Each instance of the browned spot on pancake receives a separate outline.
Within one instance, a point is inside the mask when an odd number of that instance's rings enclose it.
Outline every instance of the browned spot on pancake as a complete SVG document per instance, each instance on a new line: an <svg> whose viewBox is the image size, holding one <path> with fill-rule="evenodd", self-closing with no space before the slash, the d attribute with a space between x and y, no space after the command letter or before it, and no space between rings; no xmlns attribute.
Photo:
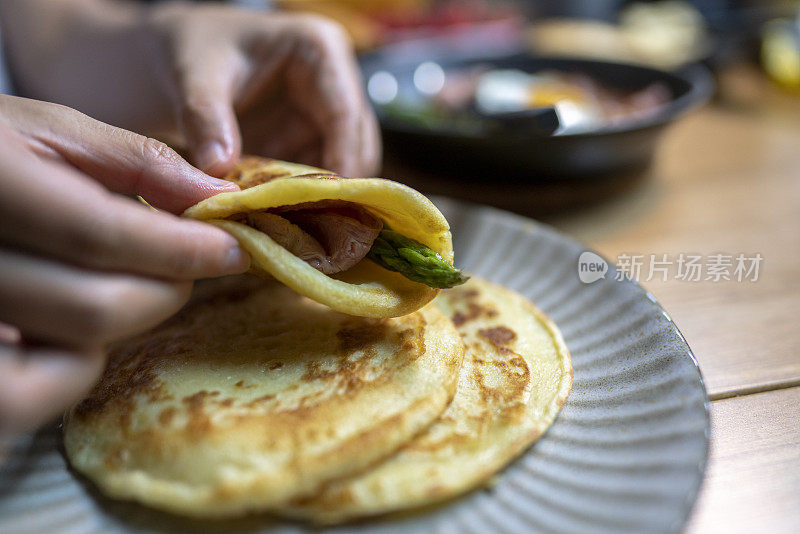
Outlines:
<svg viewBox="0 0 800 534"><path fill-rule="evenodd" d="M182 399L182 402L186 404L190 410L199 407L203 406L207 398L217 396L221 393L218 391L209 392L205 390L201 390L191 395L187 396Z"/></svg>
<svg viewBox="0 0 800 534"><path fill-rule="evenodd" d="M413 328L409 328L403 330L398 333L400 340L405 342L406 341L411 340L414 336L415 332Z"/></svg>
<svg viewBox="0 0 800 534"><path fill-rule="evenodd" d="M482 400L491 408L491 412L503 419L511 421L517 421L525 415L525 407L526 393L531 381L529 366L524 358L517 354L513 353L512 357L495 359L490 362L502 375L502 384L496 387L490 387L486 385L485 378L480 365L473 368L472 379L477 386Z"/></svg>
<svg viewBox="0 0 800 534"><path fill-rule="evenodd" d="M168 338L153 340L135 344L127 350L115 352L112 348L108 364L101 378L86 398L77 405L74 412L77 417L84 418L94 413L99 413L108 404L112 402L119 404L123 413L131 409L133 398L140 394L147 395L152 398L167 398L162 384L157 378L155 368L165 353L169 353L174 340Z"/></svg>
<svg viewBox="0 0 800 534"><path fill-rule="evenodd" d="M173 407L168 407L161 411L159 415L158 420L161 425L166 426L170 424L176 413L176 409Z"/></svg>
<svg viewBox="0 0 800 534"><path fill-rule="evenodd" d="M332 369L323 369L320 361L313 360L308 362L307 361L305 373L301 377L301 381L310 381L330 378L338 375L341 369L341 362L339 362L337 366Z"/></svg>
<svg viewBox="0 0 800 534"><path fill-rule="evenodd" d="M459 350L452 353L452 357L448 359L448 366L455 366L460 367L463 360L465 356L467 348L465 342L461 338L459 345Z"/></svg>
<svg viewBox="0 0 800 534"><path fill-rule="evenodd" d="M204 412L197 412L199 413L192 414L186 426L186 431L193 437L199 437L208 434L211 430L211 424L209 416Z"/></svg>
<svg viewBox="0 0 800 534"><path fill-rule="evenodd" d="M267 183L275 179L292 176L290 172L281 168L281 164L274 168L275 161L268 158L250 156L246 156L241 158L236 167L223 178L237 184L242 190ZM324 172L313 172L297 176L299 177L325 179L338 179L339 177L330 173Z"/></svg>
<svg viewBox="0 0 800 534"><path fill-rule="evenodd" d="M230 398L223 399L225 400L220 401L220 406L227 408L231 407L234 403L234 399Z"/></svg>
<svg viewBox="0 0 800 534"><path fill-rule="evenodd" d="M448 296L450 300L457 301L468 301L477 299L480 295L480 291L476 289L461 286L448 290Z"/></svg>
<svg viewBox="0 0 800 534"><path fill-rule="evenodd" d="M264 184L274 179L281 177L288 176L289 173L282 171L275 172L275 171L270 172L270 171L261 170L249 173L245 176L239 178L238 184L242 190Z"/></svg>
<svg viewBox="0 0 800 534"><path fill-rule="evenodd" d="M208 399L215 396L219 395L219 391L211 392L202 390L185 397L181 400L186 406L191 418L195 416L204 415L204 408Z"/></svg>
<svg viewBox="0 0 800 534"><path fill-rule="evenodd" d="M398 361L398 365L408 365L425 353L424 327L426 323L422 314L415 314L408 317L408 321L413 323L411 327L399 331L392 329L387 319L350 318L343 321L336 334L339 346L336 355L325 360L311 360L306 363L306 369L300 380L307 381L325 380L336 381L341 389L341 394L352 394L359 390L362 385L368 382L374 384L387 379L387 374L385 368L375 373L374 363L378 353L376 345L382 342L389 342L403 353L404 357Z"/></svg>
<svg viewBox="0 0 800 534"><path fill-rule="evenodd" d="M276 370L282 368L284 364L280 361L273 361L268 365L268 369L271 370Z"/></svg>
<svg viewBox="0 0 800 534"><path fill-rule="evenodd" d="M236 383L235 382L235 387L240 387L238 388L244 387L244 382L245 381L241 380Z"/></svg>
<svg viewBox="0 0 800 534"><path fill-rule="evenodd" d="M326 393L325 391L318 391L313 393L305 395L301 400L297 409L299 414L299 411L306 410L312 408L319 403L319 400L324 397L325 397Z"/></svg>
<svg viewBox="0 0 800 534"><path fill-rule="evenodd" d="M472 299L477 298L480 294L480 292L476 289L465 289L459 293L459 296L465 299Z"/></svg>
<svg viewBox="0 0 800 534"><path fill-rule="evenodd" d="M366 382L362 379L368 366L368 359L374 356L374 350L370 347L364 351L366 358L361 358L353 360L346 356L341 356L337 358L332 367L323 368L320 361L311 361L307 363L306 370L301 380L305 381L328 380L338 381L339 385L342 389L341 394L347 394L352 393L359 389ZM305 406L306 402L301 402L301 407Z"/></svg>
<svg viewBox="0 0 800 534"><path fill-rule="evenodd" d="M419 315L419 319L416 323L415 328L411 328L404 330L399 333L400 349L405 354L409 361L413 361L425 354L425 342L424 335L426 323L423 317Z"/></svg>
<svg viewBox="0 0 800 534"><path fill-rule="evenodd" d="M457 327L461 326L466 323L469 319L465 315L460 312L455 312L451 318L453 323Z"/></svg>
<svg viewBox="0 0 800 534"><path fill-rule="evenodd" d="M504 326L499 326L490 328L478 330L478 335L490 342L493 346L500 347L506 345L516 339L517 335L514 331Z"/></svg>
<svg viewBox="0 0 800 534"><path fill-rule="evenodd" d="M364 350L385 339L387 335L387 327L385 319L380 319L352 318L344 321L336 335L339 342L339 349L341 354L347 356L357 351Z"/></svg>
<svg viewBox="0 0 800 534"><path fill-rule="evenodd" d="M104 459L104 463L106 468L110 470L115 470L122 465L124 458L124 453L122 449L116 446Z"/></svg>
<svg viewBox="0 0 800 534"><path fill-rule="evenodd" d="M174 399L173 395L167 393L165 388L159 387L151 390L148 396L148 401L152 403L165 401Z"/></svg>
<svg viewBox="0 0 800 534"><path fill-rule="evenodd" d="M453 314L452 318L451 318L456 327L461 326L470 321L477 319L483 315L488 314L490 310L489 309L474 302L468 302L466 312L459 311Z"/></svg>
<svg viewBox="0 0 800 534"><path fill-rule="evenodd" d="M267 394L262 396L261 396L254 399L249 402L248 405L253 405L270 401L274 399L275 399L276 395L274 394Z"/></svg>
<svg viewBox="0 0 800 534"><path fill-rule="evenodd" d="M195 436L199 436L208 433L211 427L210 418L204 409L207 399L217 396L221 393L217 391L210 392L202 390L192 395L183 398L182 401L187 407L188 413L188 420L186 428L190 435Z"/></svg>
<svg viewBox="0 0 800 534"><path fill-rule="evenodd" d="M284 170L269 170L268 166L271 162L266 159L245 157L240 162L237 167L225 176L224 179L236 183L242 190L266 183L274 179L290 175L290 173Z"/></svg>
<svg viewBox="0 0 800 534"><path fill-rule="evenodd" d="M264 184L278 178L290 177L292 173L281 170L270 170L251 166L239 169L230 174L226 179L235 183L243 190ZM327 173L308 173L310 174L298 175L295 178L334 179L338 179L341 177Z"/></svg>

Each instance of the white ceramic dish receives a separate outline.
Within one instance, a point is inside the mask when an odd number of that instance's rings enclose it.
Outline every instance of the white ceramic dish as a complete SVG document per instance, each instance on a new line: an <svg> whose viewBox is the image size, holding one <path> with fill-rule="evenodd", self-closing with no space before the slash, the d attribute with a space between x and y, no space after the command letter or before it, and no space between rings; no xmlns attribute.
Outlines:
<svg viewBox="0 0 800 534"><path fill-rule="evenodd" d="M587 285L578 280L578 257L586 248L546 227L502 211L439 198L437 202L452 225L458 266L505 285L529 297L560 326L572 356L575 370L573 391L552 429L535 445L498 476L492 488L478 490L444 505L391 520L376 520L338 528L334 532L518 532L523 533L680 532L689 514L701 481L708 449L708 400L696 362L676 326L652 297L634 282L615 280L613 266L607 277ZM240 532L262 533L307 531L302 525L283 523L261 516L219 523L189 521L130 503L111 501L100 496L91 485L69 471L60 450L58 429L49 429L16 446L8 463L0 469L0 533Z"/></svg>

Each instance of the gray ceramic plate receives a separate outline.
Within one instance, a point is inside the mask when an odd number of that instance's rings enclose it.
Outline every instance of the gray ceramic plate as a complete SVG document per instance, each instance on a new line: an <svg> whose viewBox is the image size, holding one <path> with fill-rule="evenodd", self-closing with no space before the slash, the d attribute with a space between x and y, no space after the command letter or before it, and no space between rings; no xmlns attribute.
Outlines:
<svg viewBox="0 0 800 534"><path fill-rule="evenodd" d="M676 326L650 295L634 282L615 280L613 266L607 277L586 285L578 279L578 258L585 248L550 229L523 218L489 208L473 206L442 198L437 201L452 225L459 266L514 289L536 302L561 328L573 358L575 373L573 391L553 427L539 442L501 474L491 488L478 490L448 504L398 519L367 522L336 530L340 532L594 532L679 532L686 521L701 482L708 448L708 400L695 360ZM222 523L190 522L133 504L102 499L89 484L69 471L59 449L58 430L47 430L16 447L9 462L0 471L0 533L229 532L303 532L305 528L260 517Z"/></svg>

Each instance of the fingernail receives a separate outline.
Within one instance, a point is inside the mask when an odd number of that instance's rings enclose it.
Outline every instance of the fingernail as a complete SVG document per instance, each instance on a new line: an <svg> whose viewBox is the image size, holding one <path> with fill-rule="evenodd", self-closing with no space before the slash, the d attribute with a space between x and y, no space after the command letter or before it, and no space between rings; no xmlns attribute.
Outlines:
<svg viewBox="0 0 800 534"><path fill-rule="evenodd" d="M217 178L209 175L206 179L206 183L212 188L218 192L224 192L228 191L231 192L240 190L239 186L234 183L230 181Z"/></svg>
<svg viewBox="0 0 800 534"><path fill-rule="evenodd" d="M238 274L246 271L250 265L250 256L238 245L230 248L224 262L223 269L226 274Z"/></svg>
<svg viewBox="0 0 800 534"><path fill-rule="evenodd" d="M207 172L212 170L228 159L228 153L220 142L216 141L210 141L203 144L197 152L197 163L198 167Z"/></svg>

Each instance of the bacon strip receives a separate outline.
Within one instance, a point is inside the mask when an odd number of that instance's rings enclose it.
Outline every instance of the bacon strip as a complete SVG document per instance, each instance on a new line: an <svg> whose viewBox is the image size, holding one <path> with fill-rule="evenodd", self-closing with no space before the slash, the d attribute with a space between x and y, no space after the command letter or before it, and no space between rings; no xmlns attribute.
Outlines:
<svg viewBox="0 0 800 534"><path fill-rule="evenodd" d="M248 225L267 234L279 244L324 274L333 274L347 270L355 265L365 257L382 228L382 221L357 204L343 201L322 201L247 213L246 220Z"/></svg>

